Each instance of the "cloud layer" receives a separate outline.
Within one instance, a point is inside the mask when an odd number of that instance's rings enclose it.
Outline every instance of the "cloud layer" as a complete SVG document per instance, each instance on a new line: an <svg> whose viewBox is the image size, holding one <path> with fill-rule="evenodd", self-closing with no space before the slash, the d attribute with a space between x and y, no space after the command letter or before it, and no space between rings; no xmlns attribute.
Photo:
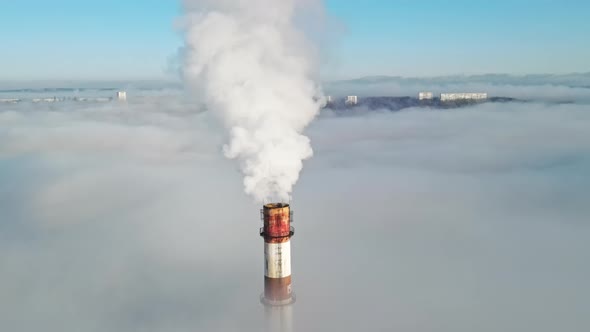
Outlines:
<svg viewBox="0 0 590 332"><path fill-rule="evenodd" d="M294 311L296 331L358 330L471 331L525 330L530 331L587 330L590 326L586 311L589 305L587 253L590 249L587 199L590 195L590 115L585 104L505 103L442 111L415 109L394 113L378 112L336 117L325 112L308 130L317 155L304 170L294 193L296 235L293 239L293 286L298 298ZM258 236L258 206L242 193L241 174L221 153L224 136L209 112L194 112L194 106L152 96L148 102L96 105L3 105L0 114L0 294L0 328L7 331L261 331L263 311L258 299L263 287L262 241Z"/></svg>

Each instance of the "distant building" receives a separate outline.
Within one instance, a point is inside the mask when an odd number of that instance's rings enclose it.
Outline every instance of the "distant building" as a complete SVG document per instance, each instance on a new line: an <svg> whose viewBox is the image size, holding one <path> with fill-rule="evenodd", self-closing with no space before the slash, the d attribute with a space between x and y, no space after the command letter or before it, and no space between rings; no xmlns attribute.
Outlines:
<svg viewBox="0 0 590 332"><path fill-rule="evenodd" d="M420 92L419 95L419 100L432 100L433 98L433 93L431 92Z"/></svg>
<svg viewBox="0 0 590 332"><path fill-rule="evenodd" d="M127 99L127 93L124 91L121 91L117 92L117 97L116 95L117 100L122 101L126 101Z"/></svg>
<svg viewBox="0 0 590 332"><path fill-rule="evenodd" d="M349 105L357 105L358 103L358 96L347 96L346 100L346 104Z"/></svg>
<svg viewBox="0 0 590 332"><path fill-rule="evenodd" d="M21 101L20 99L8 98L0 98L0 103L6 103L15 104Z"/></svg>
<svg viewBox="0 0 590 332"><path fill-rule="evenodd" d="M447 101L468 100L484 100L488 98L488 94L486 93L443 93L440 97L441 101Z"/></svg>
<svg viewBox="0 0 590 332"><path fill-rule="evenodd" d="M54 103L57 102L66 100L64 99L60 99L56 97L51 97L47 98L36 98L32 100L35 103Z"/></svg>
<svg viewBox="0 0 590 332"><path fill-rule="evenodd" d="M331 96L326 96L326 103L328 104L332 104L333 102L333 97Z"/></svg>

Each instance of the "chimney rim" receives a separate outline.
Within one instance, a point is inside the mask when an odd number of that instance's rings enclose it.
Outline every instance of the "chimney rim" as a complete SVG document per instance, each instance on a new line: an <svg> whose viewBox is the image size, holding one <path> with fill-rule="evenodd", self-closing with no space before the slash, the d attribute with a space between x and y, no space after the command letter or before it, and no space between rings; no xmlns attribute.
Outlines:
<svg viewBox="0 0 590 332"><path fill-rule="evenodd" d="M271 209L289 208L289 204L287 203L268 203L264 205L264 209L270 210Z"/></svg>

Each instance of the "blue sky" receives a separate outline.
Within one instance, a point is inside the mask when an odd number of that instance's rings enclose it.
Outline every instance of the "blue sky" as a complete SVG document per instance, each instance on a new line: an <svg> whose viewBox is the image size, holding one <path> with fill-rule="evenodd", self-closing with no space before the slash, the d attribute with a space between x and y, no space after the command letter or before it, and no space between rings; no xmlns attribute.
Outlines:
<svg viewBox="0 0 590 332"><path fill-rule="evenodd" d="M424 76L454 74L509 73L516 74L590 72L590 21L586 18L590 10L590 1L512 0L481 1L403 0L326 0L328 12L339 23L332 41L324 49L322 76L326 78L345 78L372 75ZM177 0L77 0L20 0L4 2L0 7L0 37L2 44L0 55L0 80L127 79L163 79L169 61L181 44L181 39L174 27L174 21L180 14Z"/></svg>

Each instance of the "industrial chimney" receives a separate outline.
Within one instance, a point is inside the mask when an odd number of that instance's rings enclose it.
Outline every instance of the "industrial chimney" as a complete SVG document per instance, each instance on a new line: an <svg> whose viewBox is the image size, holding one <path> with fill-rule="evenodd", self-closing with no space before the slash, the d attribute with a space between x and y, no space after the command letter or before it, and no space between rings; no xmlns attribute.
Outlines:
<svg viewBox="0 0 590 332"><path fill-rule="evenodd" d="M274 203L264 205L261 211L261 215L263 222L263 226L260 230L260 234L264 239L265 268L264 287L264 292L261 297L261 301L266 307L268 331L283 331L287 332L292 330L292 309L291 304L295 302L295 298L291 288L291 268L290 239L294 233L294 229L291 225L292 215L289 204L283 203Z"/></svg>

